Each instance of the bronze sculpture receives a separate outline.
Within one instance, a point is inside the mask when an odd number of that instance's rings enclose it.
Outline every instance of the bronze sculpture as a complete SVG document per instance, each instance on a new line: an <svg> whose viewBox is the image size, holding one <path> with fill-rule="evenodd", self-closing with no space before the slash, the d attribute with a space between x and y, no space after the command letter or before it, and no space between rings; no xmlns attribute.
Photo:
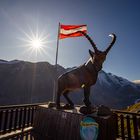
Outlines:
<svg viewBox="0 0 140 140"><path fill-rule="evenodd" d="M101 51L97 49L96 45L90 37L85 33L80 31L89 41L91 44L94 50L94 52L90 50L89 51L90 57L88 61L82 65L66 73L65 73L58 78L57 97L56 102L56 106L58 109L61 108L60 103L60 96L63 95L67 101L69 103L65 105L65 108L73 109L74 108L74 104L70 98L68 97L68 93L71 91L78 90L76 89L83 88L84 90L84 99L83 101L86 106L87 107L91 107L91 103L89 99L90 93L90 87L96 83L98 75L98 73L102 68L103 63L105 60L107 55L111 48L114 44L116 40L116 35L112 33L112 34L109 35L112 37L112 40L109 46L105 51Z"/></svg>

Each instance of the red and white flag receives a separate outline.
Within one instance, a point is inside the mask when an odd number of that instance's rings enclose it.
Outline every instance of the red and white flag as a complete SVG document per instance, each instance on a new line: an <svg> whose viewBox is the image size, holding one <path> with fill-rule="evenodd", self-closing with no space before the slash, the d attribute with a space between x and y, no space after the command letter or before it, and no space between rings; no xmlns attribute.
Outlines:
<svg viewBox="0 0 140 140"><path fill-rule="evenodd" d="M82 31L86 33L87 31L87 25L60 25L59 39L62 39L72 37L74 37L85 36L81 33L77 31Z"/></svg>

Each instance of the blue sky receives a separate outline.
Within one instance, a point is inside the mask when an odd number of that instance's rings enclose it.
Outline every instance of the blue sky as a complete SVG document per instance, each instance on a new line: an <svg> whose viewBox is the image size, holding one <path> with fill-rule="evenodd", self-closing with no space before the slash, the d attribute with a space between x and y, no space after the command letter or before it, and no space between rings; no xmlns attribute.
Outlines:
<svg viewBox="0 0 140 140"><path fill-rule="evenodd" d="M68 0L23 0L25 1L17 0L1 0L0 3L0 59L10 60L17 59L34 62L39 61L47 61L53 64L55 63L56 41L57 37L58 23L67 24L87 24L88 28L88 33L92 38L97 45L98 49L104 50L108 45L110 41L109 34L113 32L117 35L117 40L111 51L110 51L104 64L103 70L123 77L130 80L135 80L140 79L140 47L139 43L140 37L140 32L139 28L140 24L140 4L139 0ZM59 49L59 54L58 63L63 66L68 67L78 66L84 63L89 58L88 49L91 49L91 46L87 40L83 37L77 38L72 38L60 40ZM30 37L31 31L35 33L37 29L39 33L43 33L46 38L47 42L44 48L45 51L37 54L33 51L32 52L28 51L28 47L23 47L27 44L26 42L28 39L26 35L27 33Z"/></svg>

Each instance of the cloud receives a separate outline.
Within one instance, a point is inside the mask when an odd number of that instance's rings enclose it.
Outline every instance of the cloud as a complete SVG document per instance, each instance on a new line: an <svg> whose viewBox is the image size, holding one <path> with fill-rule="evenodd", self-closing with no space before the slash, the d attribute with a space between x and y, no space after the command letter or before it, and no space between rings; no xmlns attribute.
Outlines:
<svg viewBox="0 0 140 140"><path fill-rule="evenodd" d="M132 81L132 82L136 84L140 84L140 80L136 80Z"/></svg>

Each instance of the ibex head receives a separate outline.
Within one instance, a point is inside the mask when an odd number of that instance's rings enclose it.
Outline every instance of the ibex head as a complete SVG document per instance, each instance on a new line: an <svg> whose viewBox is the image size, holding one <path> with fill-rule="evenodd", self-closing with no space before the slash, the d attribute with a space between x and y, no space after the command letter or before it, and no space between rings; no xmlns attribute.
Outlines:
<svg viewBox="0 0 140 140"><path fill-rule="evenodd" d="M108 36L111 36L112 38L112 40L109 46L105 51L101 51L97 49L96 45L90 37L85 33L80 31L89 41L91 44L94 50L94 52L90 50L89 49L89 53L92 59L92 63L95 63L93 64L98 63L98 65L102 66L102 65L106 58L106 56L110 50L111 48L114 44L116 40L116 35L113 33Z"/></svg>
<svg viewBox="0 0 140 140"><path fill-rule="evenodd" d="M92 59L92 61L91 61L93 64L98 63L100 65L102 65L106 58L106 53L98 50L97 49L95 54L93 51L89 50L89 53Z"/></svg>

